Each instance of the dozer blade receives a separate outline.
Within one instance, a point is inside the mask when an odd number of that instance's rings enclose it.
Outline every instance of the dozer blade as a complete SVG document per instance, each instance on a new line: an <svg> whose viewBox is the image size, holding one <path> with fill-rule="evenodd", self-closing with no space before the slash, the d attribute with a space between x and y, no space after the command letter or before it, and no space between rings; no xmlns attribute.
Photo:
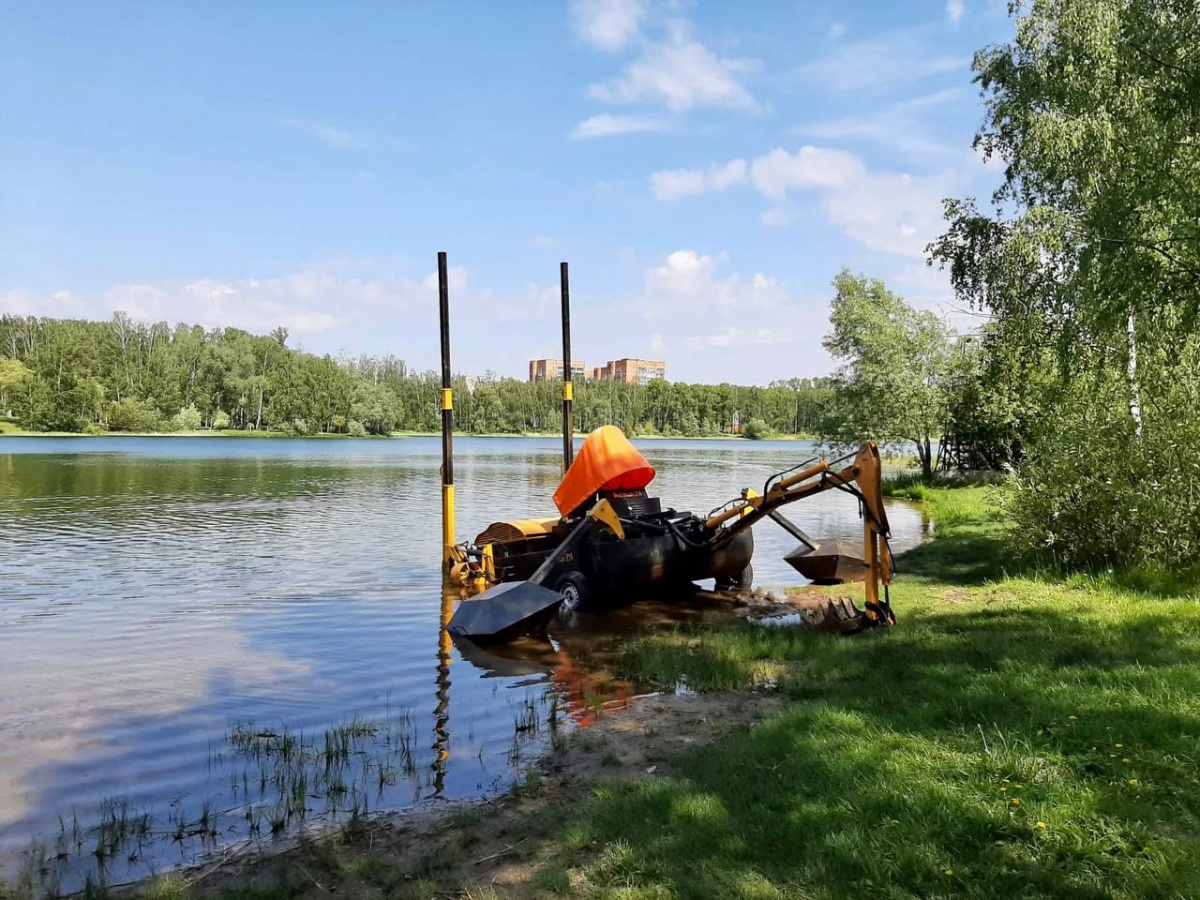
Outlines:
<svg viewBox="0 0 1200 900"><path fill-rule="evenodd" d="M545 624L563 601L563 595L531 582L506 582L495 586L474 597L461 603L446 628L453 635L467 637L477 641L504 640L517 634L535 629Z"/></svg>
<svg viewBox="0 0 1200 900"><path fill-rule="evenodd" d="M867 565L860 550L849 542L840 540L821 541L814 550L802 544L783 558L803 576L816 584L837 584L861 579L867 571Z"/></svg>

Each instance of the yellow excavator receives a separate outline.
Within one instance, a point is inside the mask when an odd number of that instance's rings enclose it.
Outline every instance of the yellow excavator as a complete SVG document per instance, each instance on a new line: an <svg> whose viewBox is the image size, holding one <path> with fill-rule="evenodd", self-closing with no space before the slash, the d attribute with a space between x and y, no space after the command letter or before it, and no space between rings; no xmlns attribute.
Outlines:
<svg viewBox="0 0 1200 900"><path fill-rule="evenodd" d="M752 580L753 526L769 517L801 542L785 559L805 577L819 584L865 579L865 611L856 626L895 624L888 593L891 576L888 521L882 499L879 454L876 445L866 442L856 452L834 460L814 459L770 477L760 493L750 489L704 516L668 508L645 492L655 470L615 426L604 426L589 435L554 495L561 517L493 522L471 542L456 546L449 567L450 580L479 595L460 606L449 626L452 634L479 639L501 639L544 623L561 605L596 609L625 602L631 597L666 593L712 577L718 589L749 588ZM863 522L862 551L845 541L816 541L782 515L782 507L829 490L841 490L858 498Z"/></svg>

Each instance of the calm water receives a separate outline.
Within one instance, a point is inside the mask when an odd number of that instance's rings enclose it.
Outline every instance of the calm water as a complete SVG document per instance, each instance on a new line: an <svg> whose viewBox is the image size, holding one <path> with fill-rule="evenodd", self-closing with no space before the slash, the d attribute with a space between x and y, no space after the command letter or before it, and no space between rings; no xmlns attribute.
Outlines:
<svg viewBox="0 0 1200 900"><path fill-rule="evenodd" d="M586 724L598 704L623 694L591 654L592 639L648 623L653 603L585 621L515 661L440 644L439 442L435 437L383 441L255 440L200 438L0 439L0 877L15 878L32 864L46 889L78 887L86 875L119 881L197 859L207 848L291 833L303 823L502 789L544 748L554 730ZM457 439L455 445L460 540L498 519L555 513L550 499L559 477L559 445L554 439ZM659 441L640 445L660 473L652 488L674 508L705 512L812 454L803 442ZM853 497L833 491L790 509L788 515L815 536L857 538L862 534ZM756 584L793 584L799 577L781 558L796 542L769 521L756 528ZM899 504L889 510L897 552L920 541L920 515Z"/></svg>

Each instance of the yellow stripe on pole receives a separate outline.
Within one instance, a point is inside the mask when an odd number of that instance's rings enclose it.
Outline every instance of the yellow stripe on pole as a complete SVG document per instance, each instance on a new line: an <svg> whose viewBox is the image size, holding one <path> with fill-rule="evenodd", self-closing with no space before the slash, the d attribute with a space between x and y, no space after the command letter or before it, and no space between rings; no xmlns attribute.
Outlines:
<svg viewBox="0 0 1200 900"><path fill-rule="evenodd" d="M573 401L573 382L567 381L563 383L562 399L565 401Z"/></svg>
<svg viewBox="0 0 1200 900"><path fill-rule="evenodd" d="M455 542L455 514L454 485L442 484L443 527L442 531L444 554L444 560L450 561Z"/></svg>
<svg viewBox="0 0 1200 900"><path fill-rule="evenodd" d="M441 410L453 410L452 389L447 388L443 388L441 392Z"/></svg>

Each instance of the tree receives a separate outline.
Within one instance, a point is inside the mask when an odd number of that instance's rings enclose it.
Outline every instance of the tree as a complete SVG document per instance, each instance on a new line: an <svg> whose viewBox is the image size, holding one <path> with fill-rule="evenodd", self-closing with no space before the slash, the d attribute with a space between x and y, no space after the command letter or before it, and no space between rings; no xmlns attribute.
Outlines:
<svg viewBox="0 0 1200 900"><path fill-rule="evenodd" d="M973 199L947 201L948 232L930 247L933 259L949 267L952 282L960 297L1005 319L1021 319L1037 326L1024 332L1033 339L1052 336L1069 373L1092 364L1094 355L1122 367L1127 381L1126 409L1136 433L1143 428L1142 369L1149 359L1142 347L1190 338L1200 309L1200 224L1195 213L1200 190L1200 14L1194 0L1035 0L1010 6L1019 15L1014 41L977 53L973 66L985 100L986 120L974 143L983 156L1005 162L1005 176L989 214L978 210Z"/></svg>
<svg viewBox="0 0 1200 900"><path fill-rule="evenodd" d="M946 421L948 401L945 379L949 366L953 332L931 312L915 310L878 280L852 274L844 269L833 282L836 292L831 308L832 331L825 338L824 347L835 359L843 361L835 381L834 420L823 428L826 437L848 442L871 438L883 442L909 442L915 444L924 476L933 475L932 442L941 438Z"/></svg>
<svg viewBox="0 0 1200 900"><path fill-rule="evenodd" d="M13 394L25 386L33 382L35 374L20 360L0 358L0 413L7 414L9 409Z"/></svg>
<svg viewBox="0 0 1200 900"><path fill-rule="evenodd" d="M1004 163L1004 178L987 211L970 199L947 201L948 231L930 247L932 261L947 267L958 297L996 317L992 359L1033 366L1050 350L1057 363L1056 383L1011 405L1035 410L1016 437L1029 449L1006 500L1025 547L1048 549L1058 561L1074 564L1179 563L1193 561L1200 545L1200 418L1199 413L1200 219L1200 9L1193 0L1035 0L1010 6L1017 16L1014 40L979 51L973 63L985 102L985 121L974 143L979 153Z"/></svg>

